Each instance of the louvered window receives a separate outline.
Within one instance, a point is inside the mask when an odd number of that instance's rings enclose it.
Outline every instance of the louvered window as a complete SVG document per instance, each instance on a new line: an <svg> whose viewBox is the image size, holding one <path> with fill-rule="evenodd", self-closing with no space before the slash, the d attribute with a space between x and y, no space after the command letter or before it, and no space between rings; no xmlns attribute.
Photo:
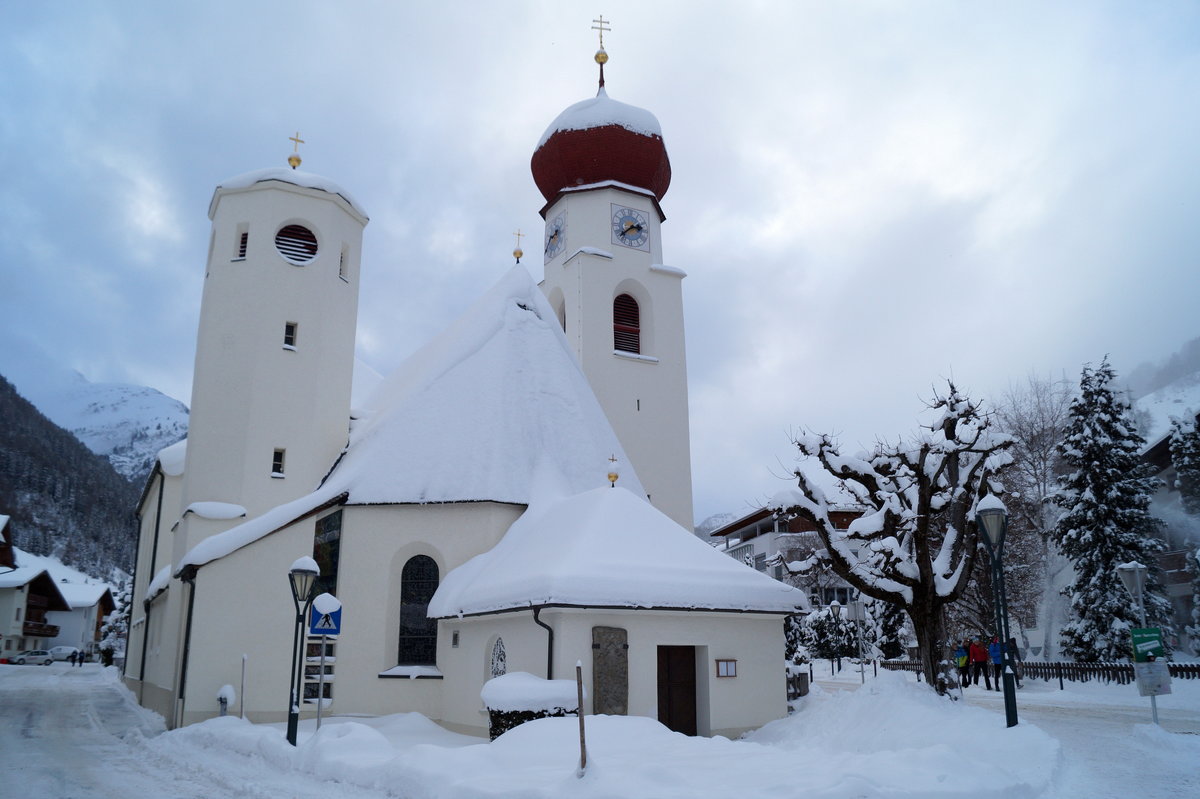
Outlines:
<svg viewBox="0 0 1200 799"><path fill-rule="evenodd" d="M288 261L295 264L302 264L310 262L317 254L317 240L312 231L305 227L298 225L287 225L276 234L275 243L278 251Z"/></svg>
<svg viewBox="0 0 1200 799"><path fill-rule="evenodd" d="M614 350L638 354L640 350L640 318L639 307L636 300L628 294L622 294L615 298L613 305L614 333Z"/></svg>
<svg viewBox="0 0 1200 799"><path fill-rule="evenodd" d="M248 241L248 232L242 232L240 236L238 248L238 258L245 258L246 256Z"/></svg>

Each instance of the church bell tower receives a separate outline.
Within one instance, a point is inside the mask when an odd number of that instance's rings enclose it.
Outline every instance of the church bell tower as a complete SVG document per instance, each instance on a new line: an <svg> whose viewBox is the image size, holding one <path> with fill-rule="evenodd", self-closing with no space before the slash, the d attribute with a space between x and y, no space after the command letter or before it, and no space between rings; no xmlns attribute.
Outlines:
<svg viewBox="0 0 1200 799"><path fill-rule="evenodd" d="M367 216L348 194L326 178L297 170L301 158L294 152L287 167L260 170L227 180L216 188L209 209L212 228L199 323L183 490L183 507L201 500L244 506L248 518L314 490L347 443L362 239ZM188 538L199 538L217 531L211 523Z"/></svg>
<svg viewBox="0 0 1200 799"><path fill-rule="evenodd" d="M682 293L683 270L664 264L661 230L665 218L660 203L670 183L671 170L659 123L652 113L608 98L604 83L604 66L609 58L603 47L604 18L598 20L601 39L596 59L601 68L598 95L568 107L546 129L532 157L531 167L536 184L547 202L540 212L545 221L543 290L557 315L593 389L654 505L688 530L693 528L688 402Z"/></svg>

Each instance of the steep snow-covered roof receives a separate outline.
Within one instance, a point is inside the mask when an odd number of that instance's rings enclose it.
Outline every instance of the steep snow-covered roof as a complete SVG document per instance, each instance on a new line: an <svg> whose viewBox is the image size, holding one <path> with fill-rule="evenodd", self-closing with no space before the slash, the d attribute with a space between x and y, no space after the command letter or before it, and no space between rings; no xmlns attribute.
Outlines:
<svg viewBox="0 0 1200 799"><path fill-rule="evenodd" d="M178 476L183 474L186 456L187 438L165 448L158 453L158 462L163 473L169 476Z"/></svg>
<svg viewBox="0 0 1200 799"><path fill-rule="evenodd" d="M647 110L609 98L605 90L601 88L596 96L573 104L559 114L546 129L539 140L535 149L541 148L554 133L561 131L582 130L609 125L617 125L638 134L662 137L661 127L655 115Z"/></svg>
<svg viewBox="0 0 1200 799"><path fill-rule="evenodd" d="M607 485L608 458L614 454L620 461L621 484L643 497L645 493L577 362L552 309L523 266L512 269L453 324L396 370L377 390L363 416L352 424L349 446L320 489L199 543L178 566L199 565L223 556L342 496L347 505L488 501L529 504L538 470L555 476L565 494Z"/></svg>
<svg viewBox="0 0 1200 799"><path fill-rule="evenodd" d="M352 196L333 181L322 176L285 167L274 167L248 172L222 181L214 190L214 202L218 191L223 189L230 190L247 188L261 182L275 180L306 188L317 189L341 196L354 210L364 218L368 216L364 208L355 201ZM210 216L214 206L210 205Z"/></svg>
<svg viewBox="0 0 1200 799"><path fill-rule="evenodd" d="M620 486L599 488L530 506L492 550L477 556L445 577L428 607L430 617L448 617L548 605L728 610L790 613L806 604L802 592L764 575L710 547L636 495Z"/></svg>

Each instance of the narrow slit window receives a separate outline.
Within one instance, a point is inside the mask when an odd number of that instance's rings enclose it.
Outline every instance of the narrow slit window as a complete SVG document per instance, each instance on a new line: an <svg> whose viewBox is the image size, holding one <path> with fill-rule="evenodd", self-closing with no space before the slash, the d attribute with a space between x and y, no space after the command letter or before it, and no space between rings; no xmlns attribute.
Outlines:
<svg viewBox="0 0 1200 799"><path fill-rule="evenodd" d="M243 260L246 258L248 245L248 223L238 224L237 233L235 240L235 244L233 260Z"/></svg>
<svg viewBox="0 0 1200 799"><path fill-rule="evenodd" d="M339 268L339 277L344 280L348 281L348 276L347 272L348 268L348 249L344 244L340 252Z"/></svg>
<svg viewBox="0 0 1200 799"><path fill-rule="evenodd" d="M285 347L296 348L298 328L297 323L291 322L286 322L285 325L283 342Z"/></svg>
<svg viewBox="0 0 1200 799"><path fill-rule="evenodd" d="M631 295L623 294L615 298L613 305L614 343L614 350L636 354L640 354L640 313L637 301Z"/></svg>
<svg viewBox="0 0 1200 799"><path fill-rule="evenodd" d="M271 477L283 477L285 466L285 449L275 449L273 453Z"/></svg>

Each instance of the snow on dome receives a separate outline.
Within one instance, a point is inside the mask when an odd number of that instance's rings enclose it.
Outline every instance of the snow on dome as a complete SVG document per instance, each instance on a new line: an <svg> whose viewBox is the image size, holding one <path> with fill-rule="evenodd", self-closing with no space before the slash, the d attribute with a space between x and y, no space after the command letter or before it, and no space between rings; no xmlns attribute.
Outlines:
<svg viewBox="0 0 1200 799"><path fill-rule="evenodd" d="M648 111L613 100L601 89L597 96L574 104L561 113L544 132L532 156L531 167L536 184L547 201L552 201L561 192L595 184L618 183L650 191L658 200L664 196L670 184L671 169L658 120Z"/></svg>
<svg viewBox="0 0 1200 799"><path fill-rule="evenodd" d="M558 115L546 129L539 140L535 149L540 149L556 132L563 131L583 130L611 125L616 125L640 135L662 137L661 127L656 117L649 111L610 98L602 87L596 96L573 104Z"/></svg>
<svg viewBox="0 0 1200 799"><path fill-rule="evenodd" d="M289 570L291 572L299 571L320 574L320 570L318 565L314 559L308 556L302 556L293 562Z"/></svg>
<svg viewBox="0 0 1200 799"><path fill-rule="evenodd" d="M529 507L495 547L448 573L429 604L428 616L439 618L550 605L699 609L792 613L806 602L801 592L752 569L707 545L629 490L619 486L594 489L553 502Z"/></svg>
<svg viewBox="0 0 1200 799"><path fill-rule="evenodd" d="M368 216L364 208L355 201L352 196L333 181L322 176L285 167L273 167L245 173L222 181L214 190L214 203L217 194L223 190L232 190L248 188L258 183L274 180L306 188L316 189L340 196L365 220ZM210 217L213 207L210 203Z"/></svg>
<svg viewBox="0 0 1200 799"><path fill-rule="evenodd" d="M487 501L529 505L537 487L553 483L559 496L607 485L608 458L614 455L622 463L621 484L641 497L646 493L581 369L551 307L524 267L515 266L446 330L412 356L378 387L364 416L352 424L349 445L323 484L315 491L202 541L186 554L178 566L200 565L224 556L284 526L320 506L340 502L347 504L408 504Z"/></svg>
<svg viewBox="0 0 1200 799"><path fill-rule="evenodd" d="M187 440L186 438L161 450L158 454L159 465L164 474L168 476L178 476L183 474L186 455Z"/></svg>

